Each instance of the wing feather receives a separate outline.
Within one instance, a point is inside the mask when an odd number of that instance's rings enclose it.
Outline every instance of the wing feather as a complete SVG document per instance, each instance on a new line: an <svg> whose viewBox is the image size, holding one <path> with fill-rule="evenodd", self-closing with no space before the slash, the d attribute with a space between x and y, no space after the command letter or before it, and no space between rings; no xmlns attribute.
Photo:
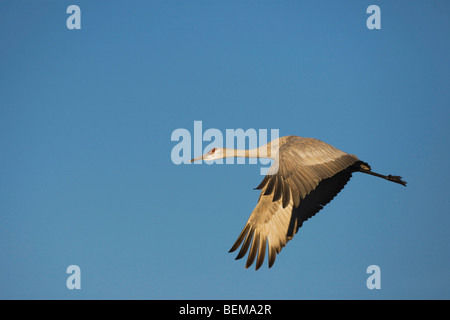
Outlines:
<svg viewBox="0 0 450 320"><path fill-rule="evenodd" d="M273 177L275 178L273 179L276 180L274 193L273 200L273 201L277 201L282 198L283 187L282 176Z"/></svg>
<svg viewBox="0 0 450 320"><path fill-rule="evenodd" d="M243 243L236 259L240 259L249 251L246 264L246 268L250 267L256 259L256 269L260 268L263 263L267 246L269 267L274 264L276 256L287 243L297 232L304 222L317 213L341 191L350 178L356 167L357 157L343 152L321 141L315 139L295 137L291 136L279 147L278 158L274 162L267 175L257 188L261 190L258 202L241 233L230 251L235 251Z"/></svg>
<svg viewBox="0 0 450 320"><path fill-rule="evenodd" d="M246 268L250 267L252 264L256 256L257 252L257 247L258 249L259 245L260 236L258 231L256 234L255 232L248 256L248 258L246 264Z"/></svg>

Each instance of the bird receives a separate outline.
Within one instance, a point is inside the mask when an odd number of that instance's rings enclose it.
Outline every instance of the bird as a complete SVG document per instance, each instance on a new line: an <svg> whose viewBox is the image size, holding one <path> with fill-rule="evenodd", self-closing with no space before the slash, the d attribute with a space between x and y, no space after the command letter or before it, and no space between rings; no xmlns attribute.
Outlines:
<svg viewBox="0 0 450 320"><path fill-rule="evenodd" d="M351 178L353 173L358 172L378 177L405 186L407 184L400 176L379 174L373 171L368 163L362 161L356 156L342 151L320 140L313 138L306 138L292 135L277 138L258 148L247 150L215 147L200 157L194 158L190 162L201 160L216 160L231 157L260 158L268 158L274 160L262 182L254 189L261 190L257 204L247 221L243 229L229 252L233 252L240 248L235 260L243 258L248 253L245 268L249 268L256 259L255 270L259 269L262 265L267 251L269 269L273 266L277 255L295 235L304 222L316 214L340 192Z"/></svg>

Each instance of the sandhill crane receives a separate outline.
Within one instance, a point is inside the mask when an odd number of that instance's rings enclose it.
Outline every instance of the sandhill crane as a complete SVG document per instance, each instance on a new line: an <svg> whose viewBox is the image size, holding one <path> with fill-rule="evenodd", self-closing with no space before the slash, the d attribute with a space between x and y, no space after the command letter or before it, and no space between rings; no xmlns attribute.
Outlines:
<svg viewBox="0 0 450 320"><path fill-rule="evenodd" d="M287 243L294 236L305 221L313 216L334 198L344 187L351 177L353 172L361 172L385 179L406 186L406 182L399 176L385 175L373 172L368 164L360 160L354 155L346 153L320 140L295 136L285 136L274 140L263 146L249 150L241 150L221 148L213 148L207 153L190 161L203 160L214 160L229 157L244 157L248 158L261 157L274 159L269 171L257 188L261 190L258 202L241 233L230 250L232 252L241 247L236 259L244 257L250 247L245 268L251 267L256 257L256 271L260 268L263 263L267 245L269 268L273 266L276 256Z"/></svg>

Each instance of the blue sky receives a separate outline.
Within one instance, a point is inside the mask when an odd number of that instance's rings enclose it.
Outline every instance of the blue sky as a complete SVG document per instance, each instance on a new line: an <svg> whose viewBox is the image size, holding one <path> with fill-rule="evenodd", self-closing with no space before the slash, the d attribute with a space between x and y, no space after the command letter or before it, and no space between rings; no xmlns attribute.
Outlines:
<svg viewBox="0 0 450 320"><path fill-rule="evenodd" d="M0 1L0 299L450 299L449 170L445 170L449 162L450 4L443 1L130 1ZM278 256L274 267L267 269L267 260L259 271L244 268L245 262L228 253L257 202L259 192L252 189L261 182L258 165L176 165L171 162L172 132L179 127L192 131L196 119L207 129L279 129L280 134L318 138L371 164L374 171L402 175L408 183L407 188L370 176L355 174L344 190L324 209L305 224ZM66 288L66 267L75 264L81 268L81 291ZM73 3L81 7L81 30L66 29L67 7ZM366 289L366 268L375 264L381 268L381 290ZM366 8L373 3L381 8L381 30L368 30Z"/></svg>

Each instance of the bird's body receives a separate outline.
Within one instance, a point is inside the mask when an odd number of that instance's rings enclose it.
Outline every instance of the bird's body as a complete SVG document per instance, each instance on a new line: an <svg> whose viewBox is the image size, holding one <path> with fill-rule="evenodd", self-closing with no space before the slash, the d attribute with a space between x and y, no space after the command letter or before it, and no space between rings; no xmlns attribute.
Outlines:
<svg viewBox="0 0 450 320"><path fill-rule="evenodd" d="M317 213L338 194L349 180L354 172L362 172L386 179L406 186L406 182L402 181L400 176L386 176L372 172L370 166L353 155L344 152L320 140L295 136L285 136L274 140L263 146L252 150L219 149L215 148L206 154L193 160L213 160L228 157L262 157L275 159L268 173L257 188L261 190L258 202L241 233L230 251L234 251L241 247L236 259L240 259L249 251L246 265L247 269L256 259L256 269L260 268L264 260L267 247L268 251L269 267L273 266L276 256L286 244L294 236L305 221Z"/></svg>

